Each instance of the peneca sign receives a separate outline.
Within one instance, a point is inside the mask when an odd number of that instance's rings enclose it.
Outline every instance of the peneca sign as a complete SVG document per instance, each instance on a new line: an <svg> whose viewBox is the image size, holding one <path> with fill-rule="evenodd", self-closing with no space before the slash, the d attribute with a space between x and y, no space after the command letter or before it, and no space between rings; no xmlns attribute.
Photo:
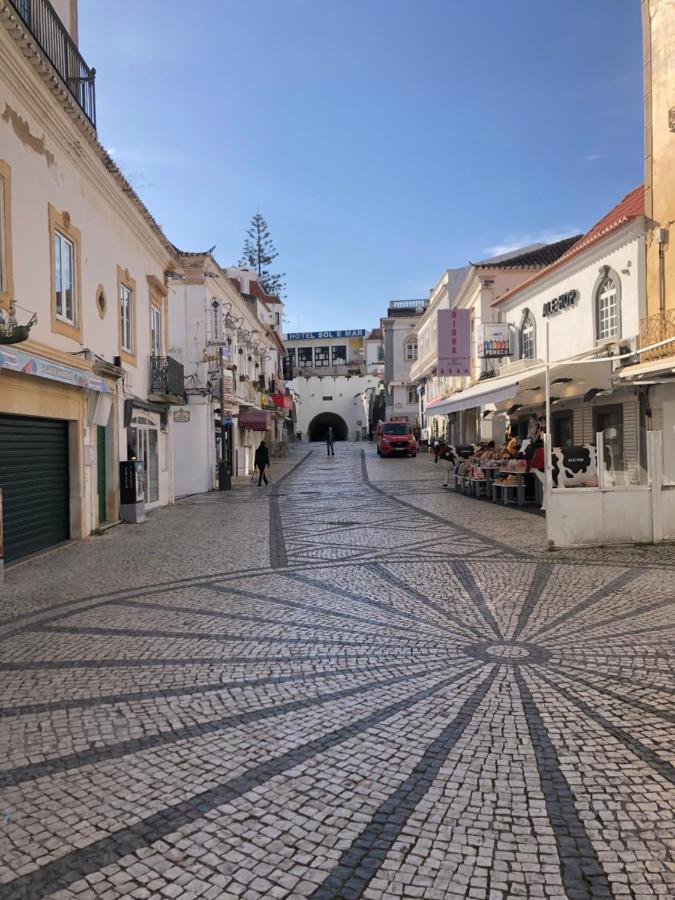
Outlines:
<svg viewBox="0 0 675 900"><path fill-rule="evenodd" d="M471 374L471 310L467 309L438 310L437 317L438 351L438 376L467 376Z"/></svg>
<svg viewBox="0 0 675 900"><path fill-rule="evenodd" d="M547 317L570 308L576 304L578 297L578 291L573 289L551 300L544 303L542 312L543 317Z"/></svg>

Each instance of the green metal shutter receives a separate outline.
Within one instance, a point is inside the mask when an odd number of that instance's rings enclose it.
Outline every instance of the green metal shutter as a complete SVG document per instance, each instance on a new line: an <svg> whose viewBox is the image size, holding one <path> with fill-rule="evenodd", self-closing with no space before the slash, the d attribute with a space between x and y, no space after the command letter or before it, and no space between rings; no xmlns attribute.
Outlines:
<svg viewBox="0 0 675 900"><path fill-rule="evenodd" d="M6 563L69 539L68 422L58 420L13 416L0 414L0 486L4 493L4 538Z"/></svg>

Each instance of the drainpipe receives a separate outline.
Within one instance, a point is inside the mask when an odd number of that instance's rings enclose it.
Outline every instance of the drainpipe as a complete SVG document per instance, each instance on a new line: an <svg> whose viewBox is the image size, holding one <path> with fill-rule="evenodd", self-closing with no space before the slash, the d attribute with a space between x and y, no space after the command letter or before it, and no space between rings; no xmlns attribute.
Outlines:
<svg viewBox="0 0 675 900"><path fill-rule="evenodd" d="M665 313L665 246L668 236L668 228L658 228L656 231L656 238L658 245L659 275L659 313Z"/></svg>

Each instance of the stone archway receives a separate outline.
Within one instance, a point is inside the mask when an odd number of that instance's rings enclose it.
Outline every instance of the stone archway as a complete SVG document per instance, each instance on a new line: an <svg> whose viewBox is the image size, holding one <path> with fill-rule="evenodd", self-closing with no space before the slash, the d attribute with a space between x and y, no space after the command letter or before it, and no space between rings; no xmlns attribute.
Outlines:
<svg viewBox="0 0 675 900"><path fill-rule="evenodd" d="M334 413L326 412L319 414L312 419L308 428L308 436L310 441L325 441L328 429L328 427L332 425L336 441L348 440L348 426L342 417Z"/></svg>

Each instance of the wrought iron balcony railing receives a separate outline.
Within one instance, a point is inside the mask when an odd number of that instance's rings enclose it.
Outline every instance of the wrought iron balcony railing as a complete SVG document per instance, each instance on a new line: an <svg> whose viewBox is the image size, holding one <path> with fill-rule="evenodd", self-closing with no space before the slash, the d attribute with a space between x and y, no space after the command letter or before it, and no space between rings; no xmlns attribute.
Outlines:
<svg viewBox="0 0 675 900"><path fill-rule="evenodd" d="M642 319L640 326L640 346L645 347L675 337L675 309L670 309ZM641 354L641 362L654 360L675 355L675 340Z"/></svg>
<svg viewBox="0 0 675 900"><path fill-rule="evenodd" d="M171 357L164 357L152 356L150 360L150 389L149 394L168 402L170 398L176 398L185 399L184 369L182 364Z"/></svg>
<svg viewBox="0 0 675 900"><path fill-rule="evenodd" d="M15 10L53 66L56 71L92 125L96 128L95 87L95 69L88 66L51 4L48 0L8 0Z"/></svg>

